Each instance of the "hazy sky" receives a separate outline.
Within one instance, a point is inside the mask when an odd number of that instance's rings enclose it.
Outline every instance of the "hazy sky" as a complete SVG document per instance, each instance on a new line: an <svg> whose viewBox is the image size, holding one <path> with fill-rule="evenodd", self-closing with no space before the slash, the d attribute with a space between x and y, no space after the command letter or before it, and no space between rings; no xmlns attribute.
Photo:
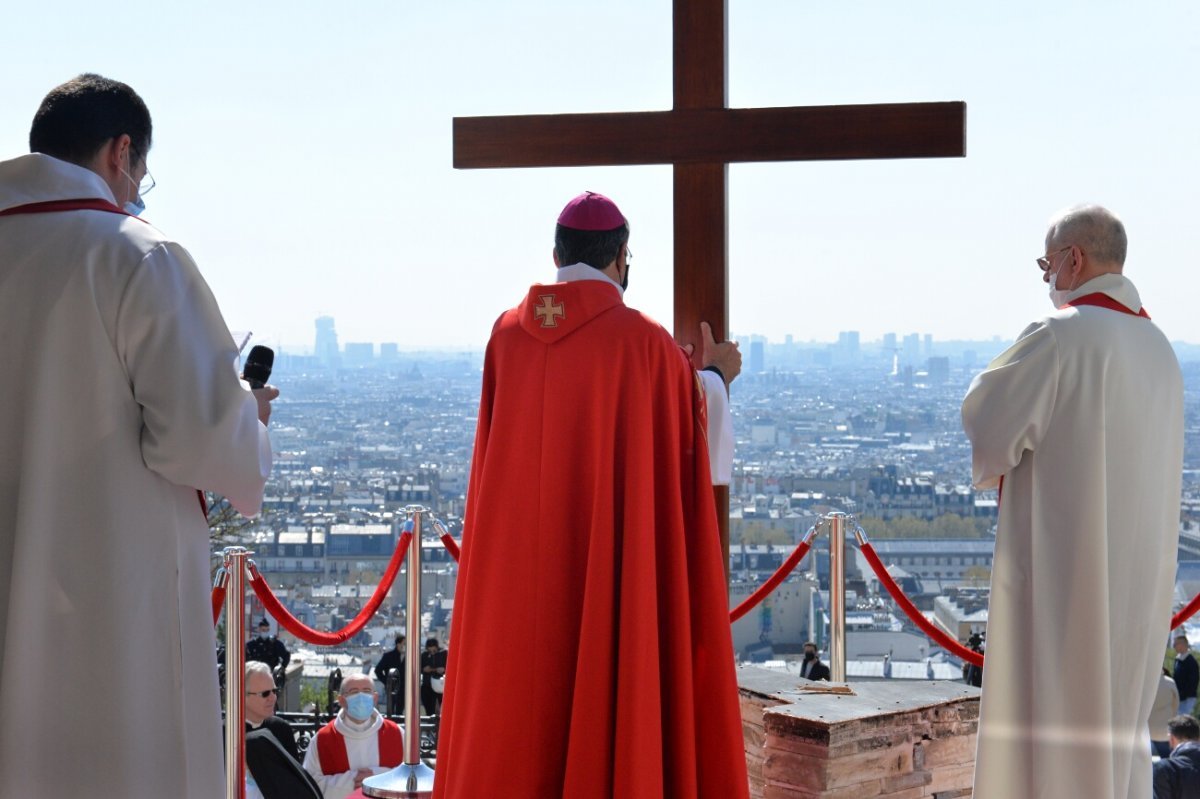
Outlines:
<svg viewBox="0 0 1200 799"><path fill-rule="evenodd" d="M333 315L341 341L398 341L402 347L482 346L497 314L520 299L530 282L550 280L553 221L567 199L586 188L612 195L632 222L634 259L628 301L671 327L671 183L669 167L456 171L450 166L452 116L669 109L671 102L671 4L665 0L554 0L189 3L100 9L93 3L60 0L8 11L0 67L0 158L26 153L29 120L47 89L85 70L130 82L150 105L156 127L150 167L158 182L144 216L194 254L234 329L254 329L257 341L311 348L316 315ZM1011 337L1050 306L1033 259L1042 253L1046 219L1057 209L1081 201L1101 202L1124 217L1131 239L1127 269L1155 320L1172 339L1200 342L1200 275L1195 238L1200 166L1196 81L1200 74L1200 5L1191 0L1155 2L825 2L729 0L729 94L732 107L956 100L967 102L968 156L944 160L737 165L730 168L731 328L740 336L832 340L840 330L860 330L865 342L890 331L931 333L936 339Z"/></svg>

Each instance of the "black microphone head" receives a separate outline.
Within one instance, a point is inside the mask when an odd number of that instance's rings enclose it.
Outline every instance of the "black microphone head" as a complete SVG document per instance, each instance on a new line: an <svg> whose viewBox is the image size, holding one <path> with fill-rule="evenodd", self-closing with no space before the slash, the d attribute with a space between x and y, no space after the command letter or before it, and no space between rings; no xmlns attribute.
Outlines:
<svg viewBox="0 0 1200 799"><path fill-rule="evenodd" d="M252 348L245 361L243 369L243 377L253 389L261 388L267 383L273 367L274 353L272 349L261 345L257 345Z"/></svg>

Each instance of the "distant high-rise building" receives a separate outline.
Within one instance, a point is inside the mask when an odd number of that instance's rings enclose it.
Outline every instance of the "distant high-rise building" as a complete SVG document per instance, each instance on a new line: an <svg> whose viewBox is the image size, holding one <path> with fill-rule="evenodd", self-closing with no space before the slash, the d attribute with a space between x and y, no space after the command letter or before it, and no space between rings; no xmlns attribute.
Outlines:
<svg viewBox="0 0 1200 799"><path fill-rule="evenodd" d="M344 352L345 363L349 366L361 366L370 365L374 358L374 344L370 342L349 342L345 345Z"/></svg>
<svg viewBox="0 0 1200 799"><path fill-rule="evenodd" d="M839 333L838 341L835 350L835 362L849 364L857 362L859 358L860 344L860 335L858 331L845 331Z"/></svg>
<svg viewBox="0 0 1200 799"><path fill-rule="evenodd" d="M923 353L926 358L931 357L933 353L933 336L930 334L924 334L924 344Z"/></svg>
<svg viewBox="0 0 1200 799"><path fill-rule="evenodd" d="M322 316L317 318L315 322L316 330L314 353L318 363L324 366L334 367L340 365L340 350L333 316Z"/></svg>
<svg viewBox="0 0 1200 799"><path fill-rule="evenodd" d="M758 374L765 371L765 338L756 336L752 338L750 346L750 374Z"/></svg>
<svg viewBox="0 0 1200 799"><path fill-rule="evenodd" d="M912 333L904 336L903 341L901 359L902 363L912 366L917 365L920 361L920 336L916 333Z"/></svg>
<svg viewBox="0 0 1200 799"><path fill-rule="evenodd" d="M949 382L950 368L950 359L945 356L939 356L929 358L928 374L930 384L935 385L940 385Z"/></svg>
<svg viewBox="0 0 1200 799"><path fill-rule="evenodd" d="M380 344L379 358L382 363L394 363L399 360L398 349L398 344L394 342L384 342Z"/></svg>
<svg viewBox="0 0 1200 799"><path fill-rule="evenodd" d="M897 351L897 337L895 333L886 333L883 337L882 344L883 352L885 356L889 357Z"/></svg>

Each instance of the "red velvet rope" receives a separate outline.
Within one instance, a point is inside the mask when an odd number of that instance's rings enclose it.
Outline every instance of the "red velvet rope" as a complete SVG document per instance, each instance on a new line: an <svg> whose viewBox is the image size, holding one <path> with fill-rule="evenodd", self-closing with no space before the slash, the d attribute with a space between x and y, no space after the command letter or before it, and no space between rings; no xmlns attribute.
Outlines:
<svg viewBox="0 0 1200 799"><path fill-rule="evenodd" d="M1198 593L1187 605L1172 617L1170 629L1174 630L1179 627L1187 620L1193 616L1200 608L1200 593Z"/></svg>
<svg viewBox="0 0 1200 799"><path fill-rule="evenodd" d="M412 538L412 533L407 531L400 535L393 556L381 581L370 600L350 623L337 632L327 633L312 629L294 617L277 599L253 562L250 563L251 585L267 612L277 620L281 626L297 637L312 644L330 646L343 643L356 635L379 608L395 580L404 557ZM409 612L419 612L419 609L409 609Z"/></svg>
<svg viewBox="0 0 1200 799"><path fill-rule="evenodd" d="M755 607L784 580L809 552L811 539L801 540L793 552L766 582L730 612L730 623L735 622Z"/></svg>
<svg viewBox="0 0 1200 799"><path fill-rule="evenodd" d="M212 605L213 623L215 627L219 621L224 604L226 595L227 585L223 583L213 587L212 594Z"/></svg>
<svg viewBox="0 0 1200 799"><path fill-rule="evenodd" d="M460 550L457 544L449 533L444 533L441 537L441 541L444 547L456 563L459 561L460 555Z"/></svg>
<svg viewBox="0 0 1200 799"><path fill-rule="evenodd" d="M976 666L983 666L984 656L964 646L926 618L914 605L895 582L882 563L870 542L863 542L859 547L880 580L897 603L914 623L944 648L960 658Z"/></svg>

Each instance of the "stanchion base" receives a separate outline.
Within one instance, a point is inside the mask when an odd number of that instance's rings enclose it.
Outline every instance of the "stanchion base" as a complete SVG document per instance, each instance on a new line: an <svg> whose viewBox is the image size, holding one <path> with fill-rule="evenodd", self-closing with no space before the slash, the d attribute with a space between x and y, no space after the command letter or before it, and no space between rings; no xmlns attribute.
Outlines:
<svg viewBox="0 0 1200 799"><path fill-rule="evenodd" d="M413 765L402 764L388 772L367 778L362 784L362 793L368 797L379 797L383 799L422 799L433 796L434 770L419 762Z"/></svg>

